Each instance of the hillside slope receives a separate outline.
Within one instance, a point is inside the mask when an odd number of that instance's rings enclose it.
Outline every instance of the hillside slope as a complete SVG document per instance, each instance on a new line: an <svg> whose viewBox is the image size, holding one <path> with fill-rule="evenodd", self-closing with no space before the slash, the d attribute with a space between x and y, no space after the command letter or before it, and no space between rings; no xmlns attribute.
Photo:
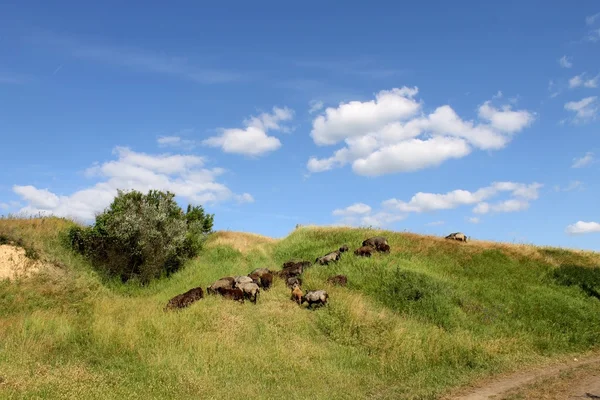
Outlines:
<svg viewBox="0 0 600 400"><path fill-rule="evenodd" d="M510 371L600 349L600 255L596 253L475 241L464 243L405 233L359 229L303 227L280 240L249 234L222 231L213 234L200 256L171 278L157 281L145 288L103 281L84 260L62 247L58 236L72 223L56 218L22 220L0 219L0 236L29 247L62 273L39 273L28 279L0 282L0 398L221 398L230 396L256 398L355 398L434 399L453 388L496 373ZM206 287L221 276L246 274L258 266L280 269L283 262L293 258L312 260L347 243L351 250L330 266L314 266L304 273L304 289L326 288L330 295L330 305L312 312L293 303L283 282L277 278L272 289L261 294L258 304L241 304L210 296L181 311L163 312L167 299L196 286ZM392 249L390 254L376 254L370 258L355 257L351 252L367 237L380 234L387 237ZM336 274L348 275L347 288L327 286L326 277Z"/></svg>

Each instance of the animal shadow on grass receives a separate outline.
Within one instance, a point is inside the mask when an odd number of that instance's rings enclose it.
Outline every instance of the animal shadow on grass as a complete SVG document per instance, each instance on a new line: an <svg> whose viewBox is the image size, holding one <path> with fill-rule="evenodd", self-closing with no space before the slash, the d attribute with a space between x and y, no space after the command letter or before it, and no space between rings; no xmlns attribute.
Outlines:
<svg viewBox="0 0 600 400"><path fill-rule="evenodd" d="M564 286L576 286L589 296L593 297L600 300L600 268L593 268L570 264L566 265L563 265L553 271L552 276L557 283Z"/></svg>

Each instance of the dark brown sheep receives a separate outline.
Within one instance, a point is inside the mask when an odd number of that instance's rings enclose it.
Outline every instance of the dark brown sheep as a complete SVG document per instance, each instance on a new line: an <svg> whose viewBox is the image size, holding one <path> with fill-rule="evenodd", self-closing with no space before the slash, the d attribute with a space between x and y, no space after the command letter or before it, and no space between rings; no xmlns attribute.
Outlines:
<svg viewBox="0 0 600 400"><path fill-rule="evenodd" d="M281 278L286 280L291 277L297 276L302 274L303 270L303 266L299 264L297 265L290 266L281 270L278 274Z"/></svg>
<svg viewBox="0 0 600 400"><path fill-rule="evenodd" d="M384 244L388 244L387 240L385 237L381 236L376 236L367 239L362 242L362 246L369 246L375 248L379 245Z"/></svg>
<svg viewBox="0 0 600 400"><path fill-rule="evenodd" d="M345 244L343 245L339 248L339 251L340 253L349 251L349 249L348 245Z"/></svg>
<svg viewBox="0 0 600 400"><path fill-rule="evenodd" d="M336 276L332 276L327 279L327 282L334 285L344 286L344 288L347 284L347 277L344 275L334 275Z"/></svg>
<svg viewBox="0 0 600 400"><path fill-rule="evenodd" d="M259 274L257 273L251 273L247 276L251 278L254 283L259 284L260 284L261 279Z"/></svg>
<svg viewBox="0 0 600 400"><path fill-rule="evenodd" d="M390 246L387 244L383 243L376 246L376 250L380 252L389 253L390 251Z"/></svg>
<svg viewBox="0 0 600 400"><path fill-rule="evenodd" d="M358 256L362 256L371 257L373 249L371 246L362 246L354 251L354 254Z"/></svg>
<svg viewBox="0 0 600 400"><path fill-rule="evenodd" d="M216 289L219 294L228 299L239 301L244 304L244 293L240 288L236 288L230 289L222 287L218 287L220 288Z"/></svg>
<svg viewBox="0 0 600 400"><path fill-rule="evenodd" d="M184 293L178 295L170 299L165 307L165 310L187 307L196 301L202 299L204 296L204 291L200 286L195 288L191 289Z"/></svg>
<svg viewBox="0 0 600 400"><path fill-rule="evenodd" d="M263 274L272 273L272 272L270 269L266 268L258 268L254 270L249 274L258 274L260 278Z"/></svg>
<svg viewBox="0 0 600 400"><path fill-rule="evenodd" d="M265 290L267 290L272 286L273 278L273 274L271 273L266 273L262 275L260 279L260 283L261 287Z"/></svg>
<svg viewBox="0 0 600 400"><path fill-rule="evenodd" d="M295 285L301 286L302 284L302 279L298 277L288 277L286 281L286 285L291 288Z"/></svg>
<svg viewBox="0 0 600 400"><path fill-rule="evenodd" d="M295 261L292 260L285 262L282 267L284 269L300 265L302 269L303 268L306 268L311 266L312 264L308 261Z"/></svg>

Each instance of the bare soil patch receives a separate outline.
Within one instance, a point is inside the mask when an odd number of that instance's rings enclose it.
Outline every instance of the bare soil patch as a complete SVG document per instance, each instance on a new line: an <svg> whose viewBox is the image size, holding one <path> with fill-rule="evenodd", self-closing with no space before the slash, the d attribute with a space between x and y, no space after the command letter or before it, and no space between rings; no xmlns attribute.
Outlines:
<svg viewBox="0 0 600 400"><path fill-rule="evenodd" d="M531 371L522 371L506 376L495 378L477 387L461 390L462 393L443 398L449 400L482 400L486 399L505 400L542 399L546 400L571 399L600 399L600 354L585 359L549 366Z"/></svg>
<svg viewBox="0 0 600 400"><path fill-rule="evenodd" d="M37 260L33 260L27 257L25 249L17 246L6 244L0 245L0 280L7 279L14 279L26 277L30 277L34 274L39 272L44 266L43 262Z"/></svg>

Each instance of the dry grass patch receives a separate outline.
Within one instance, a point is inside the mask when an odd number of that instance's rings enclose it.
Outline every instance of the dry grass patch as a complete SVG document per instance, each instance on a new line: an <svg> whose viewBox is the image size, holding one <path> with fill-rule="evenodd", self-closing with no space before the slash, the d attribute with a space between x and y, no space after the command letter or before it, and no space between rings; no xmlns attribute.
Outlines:
<svg viewBox="0 0 600 400"><path fill-rule="evenodd" d="M245 254L253 250L259 250L266 254L268 246L277 242L279 239L269 237L257 234L244 232L222 231L218 231L213 233L207 244L207 247L223 245L229 246Z"/></svg>

